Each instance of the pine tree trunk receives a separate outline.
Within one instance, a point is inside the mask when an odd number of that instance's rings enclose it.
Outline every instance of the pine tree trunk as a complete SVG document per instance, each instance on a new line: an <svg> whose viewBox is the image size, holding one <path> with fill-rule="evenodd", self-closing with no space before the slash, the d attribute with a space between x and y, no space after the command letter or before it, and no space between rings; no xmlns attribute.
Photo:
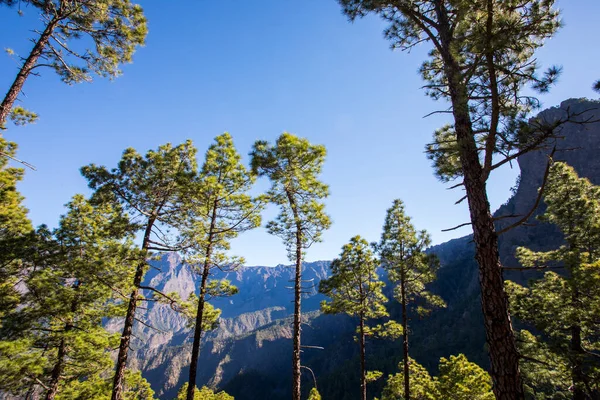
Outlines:
<svg viewBox="0 0 600 400"><path fill-rule="evenodd" d="M436 8L439 24L438 29L445 72L448 82L457 139L465 187L469 208L480 278L482 311L491 366L490 374L493 381L493 390L497 400L523 400L524 395L519 366L519 358L508 308L508 299L505 291L498 249L498 239L495 229L486 190L486 181L480 161L471 122L467 91L460 67L454 57L452 49L452 35L446 12L441 5L437 3Z"/></svg>
<svg viewBox="0 0 600 400"><path fill-rule="evenodd" d="M364 322L364 317L361 311L360 320L360 342L361 364L361 396L362 400L367 400L366 374L365 345Z"/></svg>
<svg viewBox="0 0 600 400"><path fill-rule="evenodd" d="M404 269L401 274L401 280L400 284L401 290L402 321L403 333L403 357L404 379L404 400L410 400L410 388L409 365L409 353L408 330L407 305L406 288L406 279Z"/></svg>
<svg viewBox="0 0 600 400"><path fill-rule="evenodd" d="M297 231L296 235L297 239L296 248L295 295L294 310L293 343L293 400L300 400L301 392L301 362L300 358L301 344L301 290L302 268L302 236L300 231Z"/></svg>
<svg viewBox="0 0 600 400"><path fill-rule="evenodd" d="M54 18L46 27L36 42L32 50L19 71L13 83L4 98L0 106L0 126L4 125L12 108L28 77L36 65L39 58L42 54L52 35L54 30L60 19Z"/></svg>
<svg viewBox="0 0 600 400"><path fill-rule="evenodd" d="M202 332L202 324L206 293L206 287L210 270L213 238L216 225L217 200L213 205L213 209L210 228L208 238L208 246L206 251L201 282L197 313L195 324L195 328L191 359L186 400L194 400L194 395L196 387L197 366L200 350L200 343Z"/></svg>
<svg viewBox="0 0 600 400"><path fill-rule="evenodd" d="M45 398L45 400L53 400L58 392L58 387L60 380L60 378L64 368L64 362L66 354L66 343L64 337L60 342L57 356L57 360L52 371L51 378Z"/></svg>
<svg viewBox="0 0 600 400"><path fill-rule="evenodd" d="M57 360L52 371L51 378L46 395L45 400L53 400L58 392L58 387L65 364L65 360L67 353L67 345L64 336L61 339L58 350ZM78 305L77 296L71 302L70 310L73 314L77 311ZM63 334L67 334L74 329L74 324L71 322L65 324ZM78 290L80 283L76 282L72 287L74 291Z"/></svg>
<svg viewBox="0 0 600 400"><path fill-rule="evenodd" d="M583 376L583 372L581 363L581 359L583 351L581 340L581 326L575 325L571 327L571 344L572 359L571 374L573 385L573 400L586 400L587 398L585 391L585 380Z"/></svg>
<svg viewBox="0 0 600 400"><path fill-rule="evenodd" d="M124 375L128 358L128 354L137 305L139 290L145 271L147 262L145 258L138 264L134 278L134 288L131 293L119 347L112 391L111 400L122 400L122 396L124 380ZM156 220L156 214L153 214L147 222L146 228L142 245L142 249L145 255L150 244L150 238L153 226Z"/></svg>
<svg viewBox="0 0 600 400"><path fill-rule="evenodd" d="M286 191L286 195L289 203L292 210L296 227L296 250L295 275L294 300L293 344L292 367L293 376L292 391L292 400L300 400L301 396L301 361L300 357L301 351L301 301L302 263L302 225L294 196L290 191Z"/></svg>
<svg viewBox="0 0 600 400"><path fill-rule="evenodd" d="M197 366L200 350L200 342L202 334L202 324L204 308L205 304L206 288L209 272L209 267L206 262L205 264L202 276L200 293L198 301L198 307L196 319L194 336L191 359L188 383L187 395L186 400L193 400L196 386Z"/></svg>

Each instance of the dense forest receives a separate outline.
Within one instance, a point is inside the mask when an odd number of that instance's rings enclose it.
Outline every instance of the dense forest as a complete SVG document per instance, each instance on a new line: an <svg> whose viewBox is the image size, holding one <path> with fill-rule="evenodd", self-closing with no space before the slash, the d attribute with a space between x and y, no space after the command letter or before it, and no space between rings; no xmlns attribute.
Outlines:
<svg viewBox="0 0 600 400"><path fill-rule="evenodd" d="M24 89L32 78L49 79L53 71L68 85L100 78L117 78L146 40L149 22L142 7L127 0L0 0L2 12L36 15L37 23L28 54L7 53L19 65L0 107L0 399L250 399L254 398L424 400L600 399L600 171L595 169L600 119L599 102L580 98L542 112L539 97L560 81L561 67L540 68L535 54L561 27L561 13L553 0L337 0L342 14L351 21L374 16L385 22L384 36L394 49L428 48L419 70L425 94L438 103L451 122L436 129L424 150L438 180L460 192L457 204L468 206L470 221L448 230L469 226L473 233L452 243L433 246L430 233L415 224L403 199L390 197L377 242L362 238L360 222L331 262L306 262L312 244L321 243L334 221L327 206L331 188L323 178L328 149L317 141L284 131L274 141L256 139L252 147L239 151L230 132L217 135L207 149L198 149L192 140L163 144L153 149L124 148L120 159L105 167L89 161L79 169L90 195L73 194L57 224L33 225L18 185L35 166L19 157L18 145L6 136L32 124L44 125L44 117L29 109ZM291 265L256 269L250 279L244 258L231 251L234 240L262 227L279 239ZM512 198L496 211L490 208L491 175L515 162L521 164L521 176ZM600 81L586 84L600 92Z"/></svg>

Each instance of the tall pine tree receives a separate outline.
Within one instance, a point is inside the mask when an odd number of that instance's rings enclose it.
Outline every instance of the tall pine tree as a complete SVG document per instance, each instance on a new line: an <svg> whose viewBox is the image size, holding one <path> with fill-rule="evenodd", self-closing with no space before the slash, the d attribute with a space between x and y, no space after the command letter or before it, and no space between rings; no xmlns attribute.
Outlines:
<svg viewBox="0 0 600 400"><path fill-rule="evenodd" d="M387 211L381 239L376 246L383 267L387 270L390 281L396 284L394 291L395 298L400 302L402 309L403 360L404 392L404 400L410 400L409 335L409 310L414 309L421 315L427 313L431 307L446 306L442 299L426 290L426 285L435 279L439 263L435 255L425 253L425 249L430 245L430 238L426 231L416 231L409 218L405 213L403 201L397 199Z"/></svg>
<svg viewBox="0 0 600 400"><path fill-rule="evenodd" d="M256 177L245 168L229 134L225 133L217 137L206 153L205 160L197 180L187 188L189 192L186 202L187 224L182 233L188 243L186 262L201 276L194 328L194 336L186 398L193 400L196 387L197 366L203 329L203 322L206 318L205 305L209 298L234 294L238 290L227 281L210 281L210 274L216 268L233 268L244 260L228 256L230 241L243 232L260 226L261 219L260 214L264 203L261 198L254 198L248 194Z"/></svg>
<svg viewBox="0 0 600 400"><path fill-rule="evenodd" d="M185 219L185 190L191 184L197 172L196 151L190 140L176 147L169 144L161 146L155 151L149 151L144 158L132 148L125 150L117 168L110 170L102 166L90 165L82 168L82 175L88 179L89 186L96 191L93 198L97 202L119 202L130 214L131 222L135 221L143 233L141 248L142 252L133 279L123 331L121 336L114 379L112 400L122 400L123 383L136 310L139 301L143 300L143 290L150 291L161 297L165 295L150 287L142 286L142 280L148 268L147 261L152 251L174 251L181 250L181 246L168 234L168 229L176 229L183 226Z"/></svg>
<svg viewBox="0 0 600 400"><path fill-rule="evenodd" d="M534 53L556 31L560 24L553 0L527 0L519 2L510 0L338 0L347 16L353 19L372 13L380 15L389 25L384 34L394 48L409 49L426 41L432 47L421 67L426 93L434 99L447 101L453 118L455 123L436 132L433 143L426 148L442 180L460 179L469 208L480 278L482 307L495 394L498 400L522 399L524 395L519 366L519 359L510 318L498 251L498 238L487 195L486 185L491 172L514 160L519 156L539 147L548 139L557 137L557 127L571 120L579 120L581 116L574 115L566 109L558 120L527 119L528 113L539 106L537 98L522 94L523 87L529 86L539 91L547 91L560 72L556 67L539 76ZM514 222L509 229L523 222L526 218Z"/></svg>
<svg viewBox="0 0 600 400"><path fill-rule="evenodd" d="M539 333L534 335L527 331L521 332L524 368L529 389L541 397L555 393L572 394L574 400L595 399L600 397L600 284L600 187L594 185L584 178L579 178L573 168L557 161L551 167L544 198L547 208L541 219L557 225L564 235L565 244L555 250L540 252L524 248L517 249L517 256L524 266L537 269L557 268L564 271L562 275L550 269L542 279L532 281L528 289L510 281L508 285L513 313L518 318L533 325Z"/></svg>
<svg viewBox="0 0 600 400"><path fill-rule="evenodd" d="M367 241L359 236L354 236L349 243L343 246L341 255L331 263L331 274L329 278L319 281L319 291L330 298L330 302L325 301L321 302L321 308L324 313L345 313L359 318L359 335L361 370L361 400L367 400L367 383L365 339L366 335L365 322L369 319L388 316L385 306L387 299L382 292L384 285L377 274L378 263Z"/></svg>
<svg viewBox="0 0 600 400"><path fill-rule="evenodd" d="M318 176L321 172L326 153L325 147L321 145L313 145L306 139L284 132L273 145L263 141L256 142L251 153L252 170L259 175L268 177L271 182L271 187L267 194L271 202L280 207L280 213L275 220L269 222L266 227L270 233L282 238L287 249L289 259L295 263L293 343L292 369L293 373L293 387L292 396L293 400L300 400L301 390L301 306L302 284L302 263L304 252L312 243L320 241L322 232L330 227L331 223L329 216L325 213L325 206L320 200L328 196L329 190L327 185L318 180Z"/></svg>

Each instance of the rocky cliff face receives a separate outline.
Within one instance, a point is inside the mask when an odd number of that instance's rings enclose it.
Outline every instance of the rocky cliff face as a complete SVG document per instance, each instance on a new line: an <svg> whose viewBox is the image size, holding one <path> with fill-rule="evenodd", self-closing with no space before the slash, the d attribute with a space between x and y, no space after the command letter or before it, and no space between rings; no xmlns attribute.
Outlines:
<svg viewBox="0 0 600 400"><path fill-rule="evenodd" d="M291 353L291 325L287 319L292 313L290 282L293 277L293 267L281 265L274 267L243 267L231 272L215 272L215 279L228 279L239 288L239 293L232 297L215 299L211 303L222 310L219 328L206 334L204 338L201 362L199 366L199 384L208 384L216 387L224 384L245 369L265 372L274 366L273 361ZM187 322L167 305L150 303L137 317L153 327L136 324L130 365L143 371L161 398L172 398L187 376L191 349L192 333L187 326ZM196 290L199 278L189 267L183 264L178 254L168 254L153 263L145 278L145 285L152 286L166 293L177 292L184 298ZM304 298L303 309L306 314L318 309L323 296L317 293L318 282L327 276L329 262L314 262L304 264L303 278L308 281ZM119 331L122 321L112 320L107 324L108 330ZM277 350L282 346L286 348L285 352Z"/></svg>
<svg viewBox="0 0 600 400"><path fill-rule="evenodd" d="M291 291L287 288L293 269L285 266L271 267L248 267L218 276L230 279L241 290L235 297L215 300L214 305L223 310L220 328L206 335L201 352L198 385L207 384L225 389L239 400L261 397L271 399L288 398L291 372ZM478 274L471 237L465 236L429 249L440 257L442 268L432 289L446 300L448 308L433 313L428 319L413 321L412 356L432 370L440 357L461 353L482 365L488 365L484 344L485 337L480 308ZM325 350L306 350L303 354L303 364L311 367L318 378L319 388L324 398L351 399L356 391L348 388L358 385L357 365L357 347L353 340L355 321L345 316L323 316L317 312L321 296L316 293L318 282L328 273L328 261L305 264L305 279L313 279L314 284L306 295L303 305L307 324L303 329L303 343L322 346ZM141 369L162 399L171 399L187 376L190 353L190 333L182 319L166 306L160 304L148 307L146 318L162 332L137 325L132 364ZM494 215L526 215L534 204L550 151L556 145L555 160L565 161L596 184L600 184L600 123L565 125L561 132L564 138L538 151L529 153L517 159L522 174L515 194ZM501 258L505 266L518 266L513 254L517 246L526 246L541 250L554 247L561 242L561 234L554 227L538 222L534 217L544 210L543 202L527 223L500 236ZM197 278L175 255L168 255L156 263L145 279L162 290L179 292L184 297L195 289ZM402 355L398 342L374 342L369 345L369 369L378 369L386 374L395 372ZM541 112L540 117L550 119L562 118L566 109L577 114L590 109L586 117L600 121L600 101L567 100L558 107ZM505 275L511 279L524 282L532 278L531 274L517 271ZM508 218L498 222L499 229L518 218ZM391 303L392 317L399 318L399 308ZM307 387L311 386L312 377L306 376ZM119 321L111 321L111 327L116 328ZM377 391L378 383L374 383L372 390Z"/></svg>

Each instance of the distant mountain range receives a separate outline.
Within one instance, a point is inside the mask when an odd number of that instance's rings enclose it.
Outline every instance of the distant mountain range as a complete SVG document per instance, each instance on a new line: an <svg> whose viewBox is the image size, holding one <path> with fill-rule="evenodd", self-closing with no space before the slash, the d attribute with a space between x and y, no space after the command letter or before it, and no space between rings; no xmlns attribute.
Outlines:
<svg viewBox="0 0 600 400"><path fill-rule="evenodd" d="M244 267L234 272L220 272L218 278L229 278L239 289L239 293L229 298L216 299L212 303L223 311L220 327L205 336L200 358L197 384L222 388L239 400L252 399L288 399L291 388L291 335L292 292L289 288L293 268L280 265L275 267ZM484 367L488 364L479 298L478 274L471 237L465 236L433 247L429 250L439 256L442 267L432 290L444 298L448 306L425 319L412 321L411 355L433 371L440 357L461 353ZM356 322L344 315L321 315L318 310L322 295L317 293L318 282L328 275L328 260L304 264L304 279L308 281L303 307L306 323L303 327L303 344L320 346L325 349L305 349L301 361L315 372L319 389L324 399L349 400L358 398L358 347L353 339ZM190 331L184 320L165 305L157 304L148 306L145 317L156 330L137 324L130 365L142 370L161 399L172 399L187 377L191 343ZM565 161L596 184L600 184L600 123L580 125L571 124L564 127L561 133L565 138L557 142L556 160ZM521 174L519 183L512 197L496 211L495 215L524 215L533 207L547 161L548 148L527 154L518 159ZM514 253L517 246L526 246L541 250L553 248L562 241L559 230L534 219L545 208L543 203L525 225L520 226L500 236L500 251L504 266L518 266ZM148 283L166 292L176 291L185 297L194 290L198 279L173 253L155 262L145 278ZM401 353L400 342L371 341L367 350L367 368L383 371L385 375L396 372ZM567 108L573 112L592 110L587 114L595 120L600 119L600 102L573 98L541 113L545 118L559 118ZM534 276L528 272L511 271L504 277L524 283ZM399 307L393 300L389 306L393 317L399 318ZM303 375L305 390L313 386L312 375ZM374 395L384 384L381 380L372 384L370 391ZM499 220L499 228L511 224L516 218ZM109 321L109 329L119 330L119 321Z"/></svg>

